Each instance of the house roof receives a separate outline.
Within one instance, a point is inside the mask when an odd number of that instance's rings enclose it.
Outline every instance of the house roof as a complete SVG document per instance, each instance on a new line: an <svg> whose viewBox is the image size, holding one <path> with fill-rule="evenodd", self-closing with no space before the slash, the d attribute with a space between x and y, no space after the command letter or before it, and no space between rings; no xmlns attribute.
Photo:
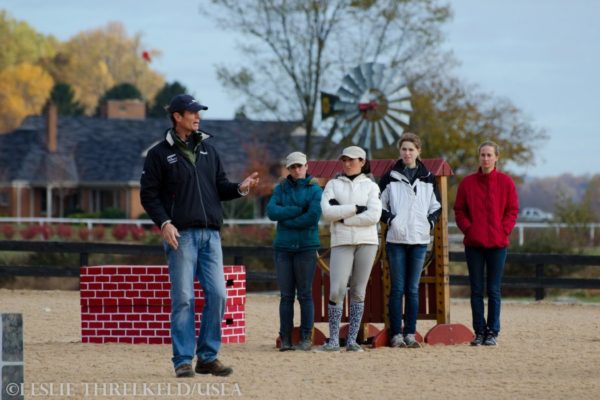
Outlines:
<svg viewBox="0 0 600 400"><path fill-rule="evenodd" d="M145 156L144 151L164 138L165 131L172 125L167 118L149 118L142 120L111 119L91 117L58 117L57 128L57 150L54 154L47 151L46 140L46 118L40 115L27 118L19 128L10 133L0 136L0 183L20 180L36 185L54 184L67 186L74 185L114 186L138 184ZM255 143L266 150L270 158L277 162L290 152L302 147L303 137L292 137L291 132L300 124L297 122L255 121L245 120L202 120L201 129L214 135L209 141L219 152L229 178L233 180L242 179L248 158L249 144Z"/></svg>

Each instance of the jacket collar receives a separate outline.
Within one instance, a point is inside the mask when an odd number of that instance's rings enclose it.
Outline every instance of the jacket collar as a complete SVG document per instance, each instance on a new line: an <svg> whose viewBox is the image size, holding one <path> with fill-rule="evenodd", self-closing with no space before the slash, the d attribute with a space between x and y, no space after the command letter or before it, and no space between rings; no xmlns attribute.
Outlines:
<svg viewBox="0 0 600 400"><path fill-rule="evenodd" d="M479 167L476 175L482 179L492 178L496 176L497 174L497 170L495 166L494 168L490 173L486 174L483 173L481 167Z"/></svg>
<svg viewBox="0 0 600 400"><path fill-rule="evenodd" d="M366 175L363 173L361 173L353 179L355 180L351 180L342 173L341 173L335 178L338 178L347 182L357 182L365 180L370 180L370 178Z"/></svg>
<svg viewBox="0 0 600 400"><path fill-rule="evenodd" d="M402 159L399 159L394 165L389 175L398 180L404 180L408 182L408 178L402 173L405 167ZM419 159L417 159L416 164L417 172L415 176L415 181L420 178L424 178L430 175L431 173Z"/></svg>
<svg viewBox="0 0 600 400"><path fill-rule="evenodd" d="M420 159L417 159L416 162L417 173L416 177L426 176L430 173ZM392 169L402 173L405 167L405 165L402 159L398 159L398 160L394 165Z"/></svg>
<svg viewBox="0 0 600 400"><path fill-rule="evenodd" d="M175 145L175 141L172 135L175 135L173 127L166 130L166 135L165 139L170 146L174 146ZM209 134L200 130L197 131L192 134L196 135L199 140L198 143L212 137L213 136Z"/></svg>
<svg viewBox="0 0 600 400"><path fill-rule="evenodd" d="M313 178L312 176L308 175L307 174L305 178L301 179L294 180L291 176L292 175L288 175L285 179L285 181L289 184L293 186L304 186L310 184Z"/></svg>

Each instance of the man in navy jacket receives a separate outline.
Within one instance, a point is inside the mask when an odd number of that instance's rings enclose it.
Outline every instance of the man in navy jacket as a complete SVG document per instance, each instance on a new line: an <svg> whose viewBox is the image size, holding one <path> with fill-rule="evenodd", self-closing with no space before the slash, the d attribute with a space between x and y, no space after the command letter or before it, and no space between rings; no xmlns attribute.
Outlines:
<svg viewBox="0 0 600 400"><path fill-rule="evenodd" d="M194 352L197 356L195 371L199 373L226 376L232 373L232 368L223 365L217 358L221 343L221 322L225 311L226 295L220 232L223 216L221 201L234 199L247 195L250 189L258 184L258 173L254 172L240 184L229 182L218 154L214 148L205 141L211 136L199 130L200 111L208 109L191 96L183 94L174 97L167 108L174 127L167 130L165 139L149 150L141 177L141 203L150 217L161 230L168 262L171 285L171 331L173 351L173 363L177 377L194 377L192 366ZM202 312L200 332L196 341L193 282L196 276L204 290L205 302Z"/></svg>

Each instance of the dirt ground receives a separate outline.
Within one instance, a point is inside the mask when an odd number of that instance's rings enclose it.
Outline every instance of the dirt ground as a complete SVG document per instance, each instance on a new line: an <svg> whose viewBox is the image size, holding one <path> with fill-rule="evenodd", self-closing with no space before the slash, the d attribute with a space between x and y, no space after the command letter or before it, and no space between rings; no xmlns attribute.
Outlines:
<svg viewBox="0 0 600 400"><path fill-rule="evenodd" d="M80 338L80 318L79 295L77 291L2 290L0 294L0 312L22 312L24 323L25 378L24 390L27 398L111 398L196 398L210 395L256 399L372 399L402 398L445 399L451 398L522 399L600 399L600 305L504 302L502 316L502 331L498 347L442 346L426 346L421 349L368 349L363 353L336 353L278 352L275 347L278 323L278 297L273 294L248 294L246 307L247 335L245 344L224 345L219 359L234 367L234 374L226 378L199 375L185 380L174 378L170 361L171 346L162 345L82 344ZM470 325L470 310L467 300L452 301L452 322ZM424 335L433 323L429 321L418 321L418 330ZM327 334L326 326L319 326Z"/></svg>

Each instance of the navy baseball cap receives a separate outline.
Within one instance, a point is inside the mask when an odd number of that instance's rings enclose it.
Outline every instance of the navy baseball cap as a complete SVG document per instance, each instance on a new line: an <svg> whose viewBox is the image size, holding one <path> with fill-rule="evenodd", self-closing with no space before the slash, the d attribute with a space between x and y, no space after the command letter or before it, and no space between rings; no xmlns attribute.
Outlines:
<svg viewBox="0 0 600 400"><path fill-rule="evenodd" d="M192 96L187 94L181 94L173 97L167 109L169 113L177 112L181 113L185 111L196 112L203 110L207 110L209 108L201 104Z"/></svg>

